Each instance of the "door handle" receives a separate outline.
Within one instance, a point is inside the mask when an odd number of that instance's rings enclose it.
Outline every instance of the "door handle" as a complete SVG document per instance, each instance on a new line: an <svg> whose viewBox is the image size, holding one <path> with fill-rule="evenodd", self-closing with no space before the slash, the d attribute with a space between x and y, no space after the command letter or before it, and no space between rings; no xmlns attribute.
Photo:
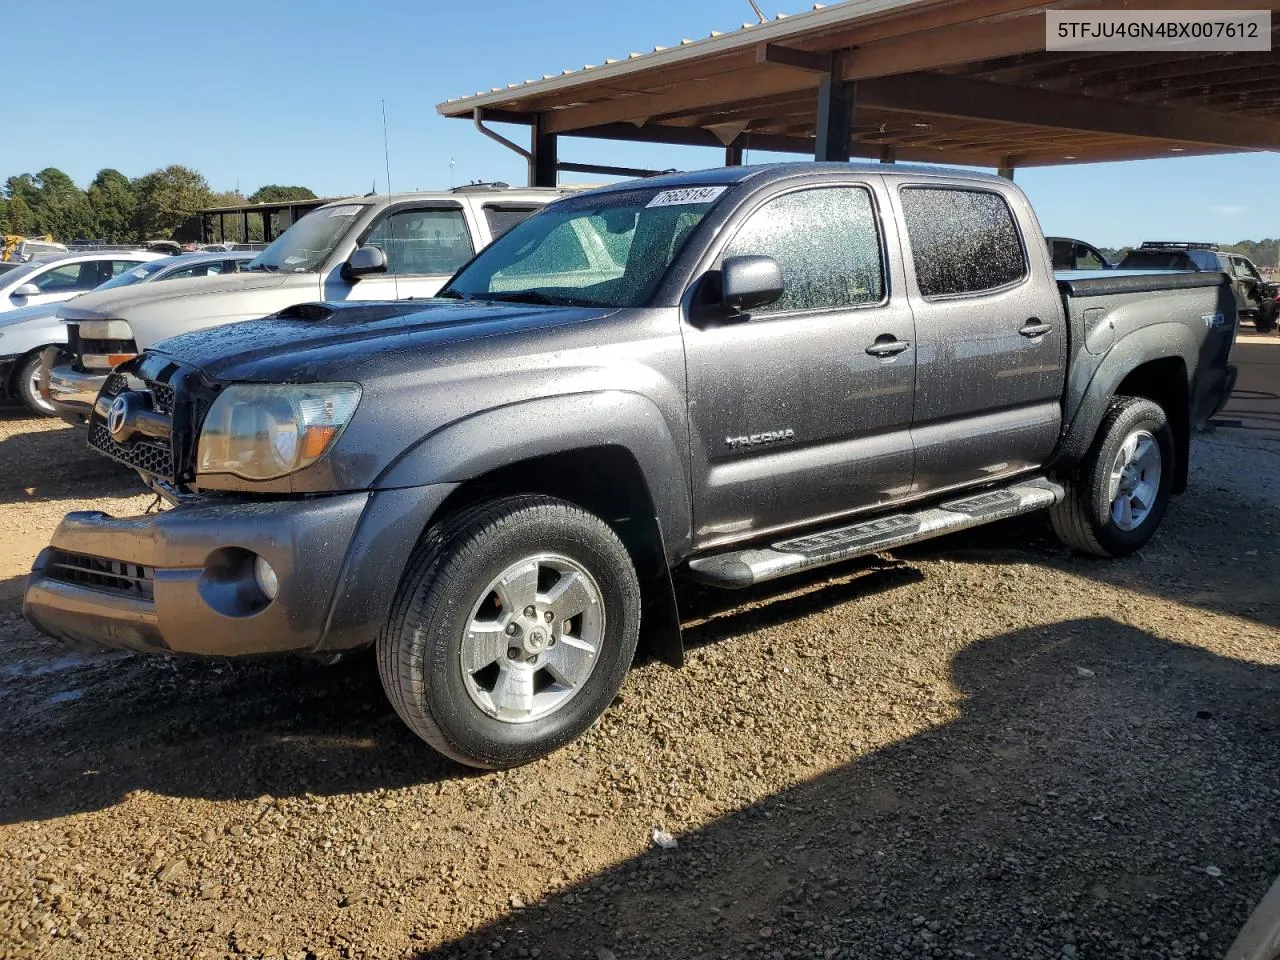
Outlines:
<svg viewBox="0 0 1280 960"><path fill-rule="evenodd" d="M880 358L888 358L906 351L910 346L909 341L899 340L891 334L884 334L879 337L872 344L867 347L865 352L872 356Z"/></svg>
<svg viewBox="0 0 1280 960"><path fill-rule="evenodd" d="M1042 336L1052 330L1051 325L1040 321L1036 318L1031 318L1020 328L1019 332L1023 337L1032 338Z"/></svg>

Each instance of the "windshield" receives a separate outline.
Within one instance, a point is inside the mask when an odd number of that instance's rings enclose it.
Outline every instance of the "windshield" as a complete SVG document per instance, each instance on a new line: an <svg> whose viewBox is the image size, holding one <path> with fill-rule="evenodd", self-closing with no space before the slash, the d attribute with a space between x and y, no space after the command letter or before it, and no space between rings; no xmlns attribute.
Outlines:
<svg viewBox="0 0 1280 960"><path fill-rule="evenodd" d="M663 190L650 188L583 196L557 202L511 229L480 254L455 277L441 295L479 300L506 300L563 305L630 307L643 306L689 237L726 190L724 185Z"/></svg>
<svg viewBox="0 0 1280 960"><path fill-rule="evenodd" d="M167 258L138 264L95 288L97 291L127 286L144 281L165 267L170 262Z"/></svg>
<svg viewBox="0 0 1280 960"><path fill-rule="evenodd" d="M295 272L313 272L319 269L352 225L366 209L366 204L351 203L317 209L298 220L247 265L247 270L257 270Z"/></svg>
<svg viewBox="0 0 1280 960"><path fill-rule="evenodd" d="M26 262L3 274L3 282L7 285L11 284L20 285L28 280L26 279L48 265L43 258Z"/></svg>

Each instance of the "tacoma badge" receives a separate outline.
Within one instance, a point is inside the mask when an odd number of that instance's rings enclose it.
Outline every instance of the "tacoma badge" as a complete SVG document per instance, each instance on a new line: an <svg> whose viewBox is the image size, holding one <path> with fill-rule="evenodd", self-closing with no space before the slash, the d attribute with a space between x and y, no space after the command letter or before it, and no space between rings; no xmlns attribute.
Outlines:
<svg viewBox="0 0 1280 960"><path fill-rule="evenodd" d="M726 438L725 442L731 449L735 449L792 440L796 436L792 427L743 436Z"/></svg>

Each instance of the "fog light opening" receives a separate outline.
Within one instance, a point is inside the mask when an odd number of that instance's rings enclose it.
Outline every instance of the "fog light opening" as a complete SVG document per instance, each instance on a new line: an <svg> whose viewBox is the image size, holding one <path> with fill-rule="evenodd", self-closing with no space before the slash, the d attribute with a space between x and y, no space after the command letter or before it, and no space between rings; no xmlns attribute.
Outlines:
<svg viewBox="0 0 1280 960"><path fill-rule="evenodd" d="M254 562L254 577L257 587L269 602L276 598L279 586L276 572L265 558L257 556Z"/></svg>

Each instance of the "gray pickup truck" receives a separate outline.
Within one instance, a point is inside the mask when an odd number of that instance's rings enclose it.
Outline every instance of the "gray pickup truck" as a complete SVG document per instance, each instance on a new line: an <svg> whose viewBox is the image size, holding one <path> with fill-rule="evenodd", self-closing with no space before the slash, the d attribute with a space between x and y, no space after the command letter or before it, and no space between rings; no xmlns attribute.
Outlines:
<svg viewBox="0 0 1280 960"><path fill-rule="evenodd" d="M1191 431L1219 409L1231 389L1235 307L1223 274L1054 274L1032 209L1014 184L994 177L903 166L796 164L714 170L624 183L555 202L482 250L430 301L299 305L264 319L170 338L114 372L94 404L89 443L136 470L173 506L157 514L119 519L95 512L69 514L36 562L25 592L25 616L50 636L148 652L221 656L298 652L326 657L374 644L385 691L403 721L431 746L463 763L492 769L531 761L580 735L613 700L638 648L677 665L683 656L673 576L734 589L1044 508L1064 543L1086 553L1120 557L1145 545L1187 479Z"/></svg>

